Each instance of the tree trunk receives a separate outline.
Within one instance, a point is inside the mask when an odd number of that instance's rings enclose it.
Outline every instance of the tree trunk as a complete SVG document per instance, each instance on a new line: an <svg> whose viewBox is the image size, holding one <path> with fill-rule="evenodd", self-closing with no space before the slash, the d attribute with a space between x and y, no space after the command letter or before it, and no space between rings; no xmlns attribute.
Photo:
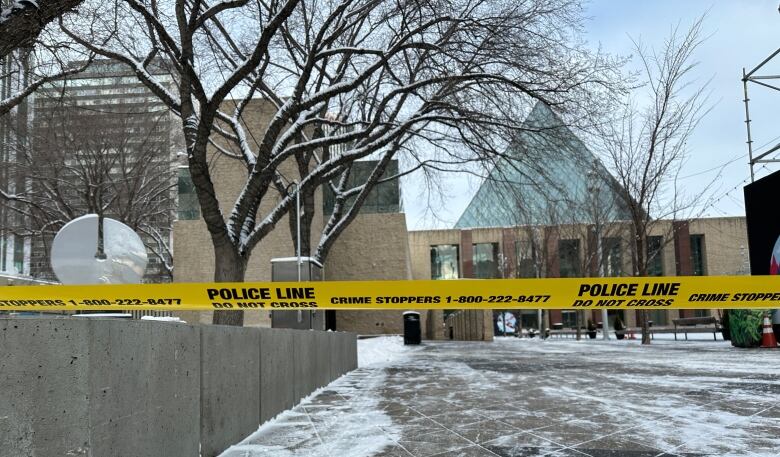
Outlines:
<svg viewBox="0 0 780 457"><path fill-rule="evenodd" d="M242 257L237 253L232 245L228 244L226 245L217 245L214 247L215 257L215 269L214 278L215 282L244 282L246 270L246 259ZM239 326L243 326L244 316L244 310L214 310L212 324Z"/></svg>
<svg viewBox="0 0 780 457"><path fill-rule="evenodd" d="M637 258L637 276L643 277L647 276L647 265L648 261L647 244L647 227L644 225L639 225L635 223L635 235ZM637 311L637 317L641 324L642 332L641 344L646 345L652 344L651 343L648 321L648 314L647 310L642 309Z"/></svg>

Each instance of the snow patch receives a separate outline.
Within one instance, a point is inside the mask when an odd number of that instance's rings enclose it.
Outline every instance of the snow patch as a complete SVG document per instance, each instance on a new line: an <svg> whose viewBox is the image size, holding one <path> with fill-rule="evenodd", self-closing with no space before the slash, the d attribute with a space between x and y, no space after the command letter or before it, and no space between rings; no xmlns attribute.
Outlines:
<svg viewBox="0 0 780 457"><path fill-rule="evenodd" d="M368 338L358 340L358 367L369 367L376 368L389 365L408 355L421 349L421 346L407 346L403 344L403 338L399 336L380 336L382 337Z"/></svg>
<svg viewBox="0 0 780 457"><path fill-rule="evenodd" d="M385 375L372 377L369 386L356 387L354 381L347 376L343 376L325 387L318 389L304 399L294 409L283 412L259 427L257 431L239 443L228 448L220 457L258 457L263 456L286 457L311 455L310 440L318 440L317 455L340 457L363 457L373 455L398 441L401 437L400 431L390 418L379 406L379 397L375 395L365 395L365 388L373 389L380 388L385 381ZM316 404L318 395L343 395L343 404L338 406ZM297 441L301 446L290 446Z"/></svg>

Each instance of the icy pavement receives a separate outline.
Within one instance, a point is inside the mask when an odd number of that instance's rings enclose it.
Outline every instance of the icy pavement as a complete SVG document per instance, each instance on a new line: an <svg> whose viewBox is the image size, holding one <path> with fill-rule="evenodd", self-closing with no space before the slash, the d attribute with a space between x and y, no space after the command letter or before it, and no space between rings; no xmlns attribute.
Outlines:
<svg viewBox="0 0 780 457"><path fill-rule="evenodd" d="M426 342L420 348L404 348L397 340L385 338L361 341L361 367L327 386L292 410L263 425L260 430L222 455L232 457L281 456L385 457L562 456L773 456L780 456L780 351L740 350L722 342L657 342L645 348L632 341L517 340L509 337L492 343ZM384 356L379 348L388 348Z"/></svg>

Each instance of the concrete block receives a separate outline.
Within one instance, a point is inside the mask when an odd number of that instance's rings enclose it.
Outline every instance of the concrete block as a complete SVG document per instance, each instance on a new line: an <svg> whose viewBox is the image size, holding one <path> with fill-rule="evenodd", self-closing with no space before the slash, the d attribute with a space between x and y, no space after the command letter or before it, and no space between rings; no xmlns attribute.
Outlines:
<svg viewBox="0 0 780 457"><path fill-rule="evenodd" d="M350 357L352 363L347 367L349 372L358 368L358 364L357 341L357 334L352 333L354 334L350 334Z"/></svg>
<svg viewBox="0 0 780 457"><path fill-rule="evenodd" d="M351 370L352 359L351 348L351 340L354 335L353 333L341 333L340 367L341 375L345 374Z"/></svg>
<svg viewBox="0 0 780 457"><path fill-rule="evenodd" d="M333 378L330 375L331 356L333 344L333 332L314 331L314 346L313 348L315 356L314 363L315 369L314 374L315 388L319 388L328 385Z"/></svg>
<svg viewBox="0 0 780 457"><path fill-rule="evenodd" d="M344 347L346 340L343 333L339 332L331 333L332 343L330 355L329 378L333 380L341 376L344 363L343 359Z"/></svg>
<svg viewBox="0 0 780 457"><path fill-rule="evenodd" d="M295 403L294 370L294 331L283 329L260 329L260 346L261 350L260 361L260 422L262 423L282 412L293 407Z"/></svg>
<svg viewBox="0 0 780 457"><path fill-rule="evenodd" d="M229 446L238 442L257 429L260 422L260 333L257 329L220 326L203 326L201 330L201 389L200 416L201 456L210 457L217 455Z"/></svg>
<svg viewBox="0 0 780 457"><path fill-rule="evenodd" d="M0 399L0 454L10 456L95 455L89 451L88 407L89 394L87 379L89 364L89 341L88 322L71 319L0 319L0 379L3 389Z"/></svg>
<svg viewBox="0 0 780 457"><path fill-rule="evenodd" d="M132 455L153 457L159 455L182 457L197 454L199 441L200 353L199 330L192 326L168 323L101 319L89 321L90 329L89 405L91 442L93 455L117 456Z"/></svg>
<svg viewBox="0 0 780 457"><path fill-rule="evenodd" d="M316 389L315 374L315 360L316 354L314 350L315 338L315 332L306 330L293 330L294 364L294 403L296 404L304 397L308 395Z"/></svg>
<svg viewBox="0 0 780 457"><path fill-rule="evenodd" d="M150 443L154 443L150 456L188 457L198 455L200 438L200 358L200 328L195 326L154 322L150 322L150 335L151 357L149 371L149 391L147 395L152 416L146 438Z"/></svg>
<svg viewBox="0 0 780 457"><path fill-rule="evenodd" d="M112 319L89 319L90 329L89 402L92 455L111 456L120 456L131 450L138 456L148 456L153 443L138 440L138 436L145 436L151 415L147 396L150 390L149 381L149 371L151 356L149 341L150 327L148 323L124 321Z"/></svg>

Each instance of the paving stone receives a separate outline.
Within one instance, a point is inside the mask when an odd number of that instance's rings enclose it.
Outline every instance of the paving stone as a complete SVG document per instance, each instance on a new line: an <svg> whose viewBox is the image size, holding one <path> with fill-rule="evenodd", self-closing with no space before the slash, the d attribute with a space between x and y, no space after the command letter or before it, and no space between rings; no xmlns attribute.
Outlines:
<svg viewBox="0 0 780 457"><path fill-rule="evenodd" d="M285 456L378 457L672 457L701 457L713 455L780 456L780 410L770 393L776 373L743 375L736 367L743 357L725 346L691 343L640 348L636 343L568 342L501 343L485 344L459 343L428 343L407 357L389 365L360 368L332 383L317 396L273 421L225 455L231 457ZM710 369L712 355L730 360L729 370ZM750 373L755 362L745 362L744 373Z"/></svg>

